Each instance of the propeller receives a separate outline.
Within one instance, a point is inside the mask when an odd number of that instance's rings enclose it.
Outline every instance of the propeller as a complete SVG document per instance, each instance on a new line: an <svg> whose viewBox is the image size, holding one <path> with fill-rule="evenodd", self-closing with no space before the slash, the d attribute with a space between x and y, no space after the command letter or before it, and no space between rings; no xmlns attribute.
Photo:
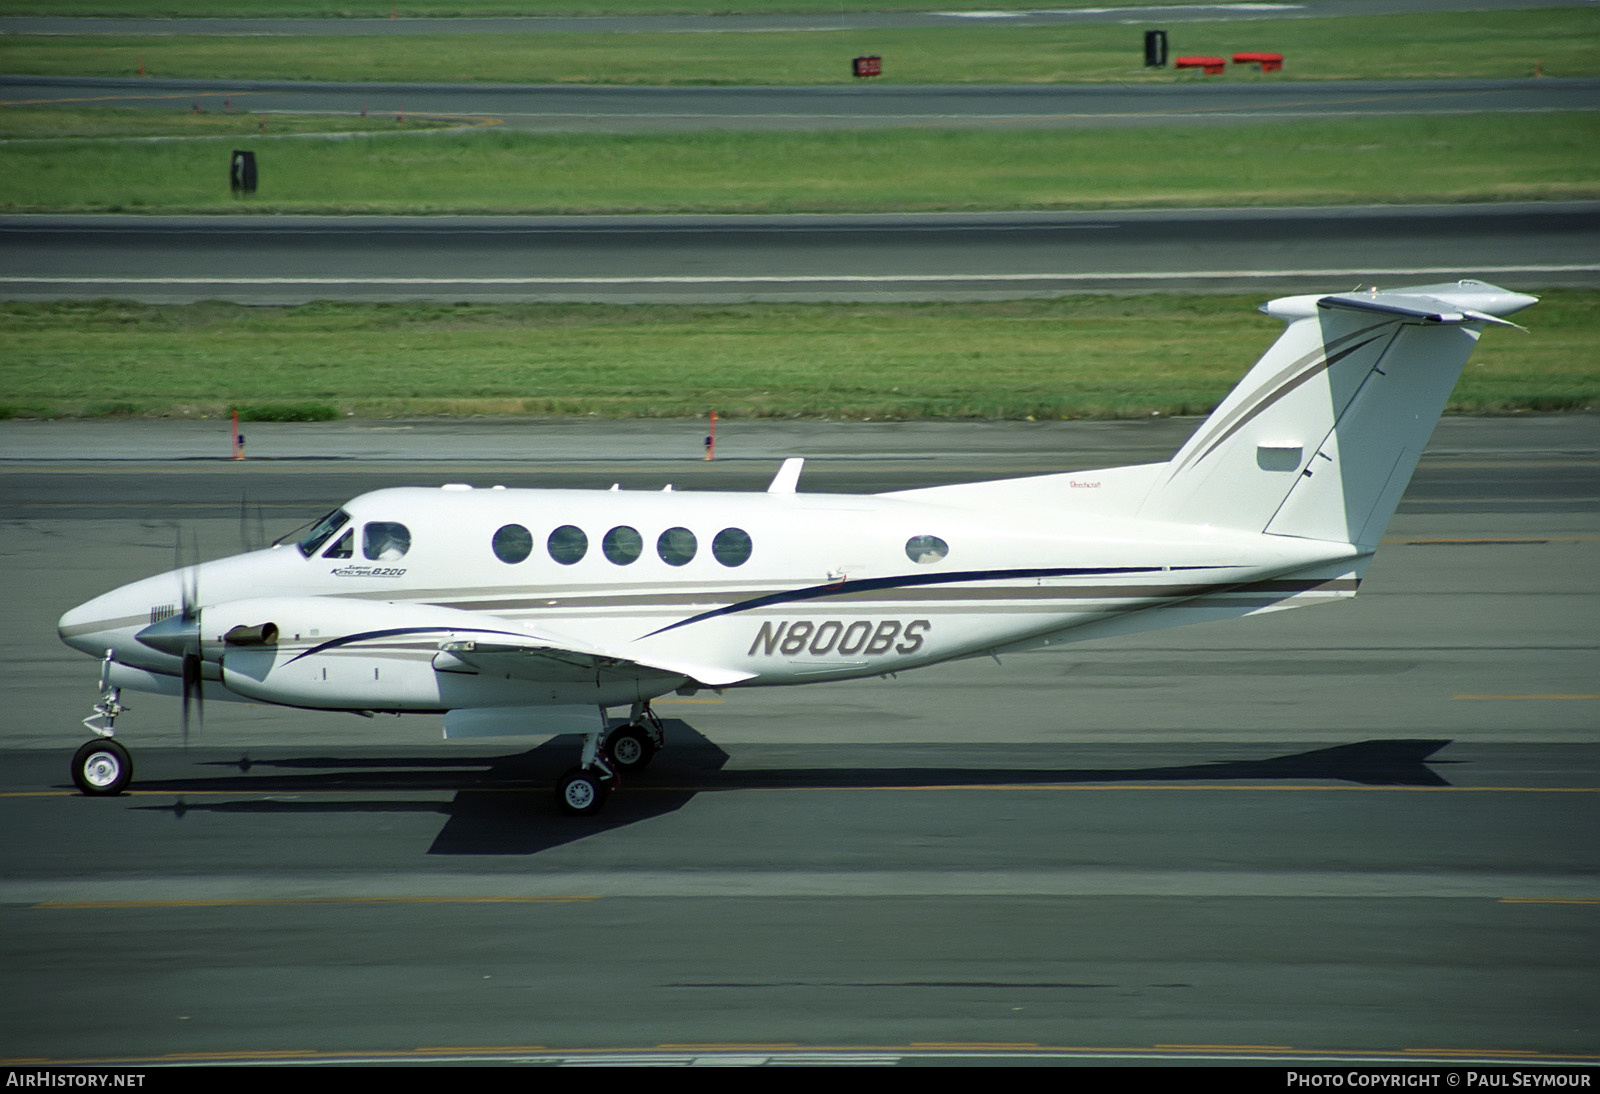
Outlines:
<svg viewBox="0 0 1600 1094"><path fill-rule="evenodd" d="M200 620L200 606L198 568L192 563L183 569L181 614L177 617L183 621L187 637L192 636L192 640L186 642L182 658L182 692L181 725L184 748L188 747L191 697L193 697L198 724L203 728L203 698ZM198 553L195 541L191 538L191 559Z"/></svg>
<svg viewBox="0 0 1600 1094"><path fill-rule="evenodd" d="M181 728L184 747L187 748L189 740L190 706L191 694L194 700L196 716L199 728L203 729L203 690L201 680L201 658L196 654L185 656L183 660L182 677L182 689Z"/></svg>
<svg viewBox="0 0 1600 1094"><path fill-rule="evenodd" d="M184 747L188 745L192 701L199 724L203 728L203 694L198 566L194 562L184 563L184 538L179 532L175 549L175 569L180 571L181 601L179 613L153 623L136 633L136 639L147 646L180 659L182 704L181 725ZM188 554L191 559L198 553L197 544L191 535Z"/></svg>

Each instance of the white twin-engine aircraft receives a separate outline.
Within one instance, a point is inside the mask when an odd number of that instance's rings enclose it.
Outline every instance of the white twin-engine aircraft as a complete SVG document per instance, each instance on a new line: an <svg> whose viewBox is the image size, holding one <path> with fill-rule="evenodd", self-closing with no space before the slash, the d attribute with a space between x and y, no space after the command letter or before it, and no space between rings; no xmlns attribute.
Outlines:
<svg viewBox="0 0 1600 1094"><path fill-rule="evenodd" d="M63 641L102 660L100 701L84 724L96 734L73 758L74 781L87 794L116 794L130 782L131 760L111 736L122 687L183 697L218 696L325 711L443 713L446 738L581 731L581 760L558 784L559 805L574 815L598 811L624 771L641 769L664 742L649 701L674 692L833 681L897 672L964 658L1276 610L1352 597L1482 328L1537 301L1475 280L1458 283L1273 300L1261 310L1287 323L1286 331L1170 461L1162 463L855 496L799 493L800 459L787 460L765 493L399 488L368 492L323 518L300 540L139 580L66 612L58 624Z"/></svg>

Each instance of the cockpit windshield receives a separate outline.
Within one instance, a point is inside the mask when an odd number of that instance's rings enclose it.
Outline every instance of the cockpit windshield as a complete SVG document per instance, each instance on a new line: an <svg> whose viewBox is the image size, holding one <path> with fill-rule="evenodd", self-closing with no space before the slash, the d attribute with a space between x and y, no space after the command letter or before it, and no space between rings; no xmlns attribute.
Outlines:
<svg viewBox="0 0 1600 1094"><path fill-rule="evenodd" d="M320 519L298 543L298 548L304 557L309 558L325 541L350 520L349 514L339 508Z"/></svg>

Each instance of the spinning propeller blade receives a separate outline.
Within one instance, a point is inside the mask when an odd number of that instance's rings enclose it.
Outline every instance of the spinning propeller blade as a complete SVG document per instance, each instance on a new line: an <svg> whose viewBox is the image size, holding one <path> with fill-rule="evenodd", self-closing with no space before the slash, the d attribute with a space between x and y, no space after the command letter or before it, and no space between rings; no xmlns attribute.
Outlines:
<svg viewBox="0 0 1600 1094"><path fill-rule="evenodd" d="M201 667L201 658L196 654L187 654L183 657L182 668L182 702L181 725L184 745L186 749L189 741L190 705L192 696L195 703L196 715L199 727L203 729L203 693Z"/></svg>
<svg viewBox="0 0 1600 1094"><path fill-rule="evenodd" d="M136 634L137 641L180 659L182 708L181 722L184 744L188 744L191 701L198 712L203 708L203 663L201 655L201 608L197 558L198 548L194 535L189 535L187 543L181 531L176 535L174 568L180 572L180 612L153 623ZM198 715L203 727L203 714Z"/></svg>
<svg viewBox="0 0 1600 1094"><path fill-rule="evenodd" d="M181 618L184 624L186 642L182 660L182 700L181 725L184 747L188 747L191 697L195 704L199 723L203 727L202 661L200 654L200 605L198 567L194 560L198 555L197 539L192 532L189 538L189 563L183 567ZM179 543L182 548L181 533Z"/></svg>

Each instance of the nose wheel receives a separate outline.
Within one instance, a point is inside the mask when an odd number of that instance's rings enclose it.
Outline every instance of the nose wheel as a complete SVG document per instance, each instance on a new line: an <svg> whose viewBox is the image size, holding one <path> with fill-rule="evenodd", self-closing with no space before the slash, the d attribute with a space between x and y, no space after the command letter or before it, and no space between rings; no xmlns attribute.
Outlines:
<svg viewBox="0 0 1600 1094"><path fill-rule="evenodd" d="M109 738L103 738L86 743L77 750L72 760L72 775L75 783L84 794L94 796L109 796L121 793L131 780L132 766L130 754L121 744Z"/></svg>

